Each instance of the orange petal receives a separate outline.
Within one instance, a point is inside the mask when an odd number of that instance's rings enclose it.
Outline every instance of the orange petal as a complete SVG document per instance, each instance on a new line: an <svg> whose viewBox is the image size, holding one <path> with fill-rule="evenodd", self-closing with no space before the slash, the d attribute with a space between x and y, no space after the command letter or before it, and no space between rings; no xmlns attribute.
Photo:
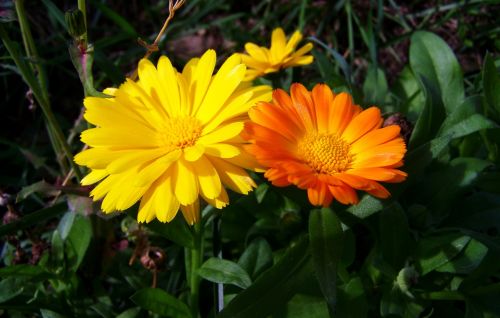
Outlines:
<svg viewBox="0 0 500 318"><path fill-rule="evenodd" d="M393 126L389 126L371 131L356 141L351 145L351 149L352 153L359 153L371 148L372 147L383 144L387 142L400 136L400 127L396 125L391 125Z"/></svg>
<svg viewBox="0 0 500 318"><path fill-rule="evenodd" d="M354 118L349 124L343 133L342 136L345 141L349 143L352 143L357 140L370 131L374 129L379 127L381 118L380 110L376 107L370 107L362 112Z"/></svg>
<svg viewBox="0 0 500 318"><path fill-rule="evenodd" d="M347 125L348 125L352 118L355 108L353 108L351 95L344 93L340 93L334 97L333 103L329 115L329 132L336 134L341 135Z"/></svg>
<svg viewBox="0 0 500 318"><path fill-rule="evenodd" d="M333 197L338 201L343 204L357 204L359 200L357 195L354 189L348 186L328 186L328 188Z"/></svg>
<svg viewBox="0 0 500 318"><path fill-rule="evenodd" d="M353 169L346 172L347 174L354 175L368 179L377 181L392 182L397 183L405 180L407 176L405 172L395 169L374 167L376 168Z"/></svg>
<svg viewBox="0 0 500 318"><path fill-rule="evenodd" d="M333 103L334 95L328 86L324 84L317 84L312 91L312 98L316 111L317 118L316 119L319 132L328 132L329 118L329 113Z"/></svg>
<svg viewBox="0 0 500 318"><path fill-rule="evenodd" d="M333 198L331 193L328 190L328 186L322 182L318 182L316 186L317 187L308 188L307 192L309 200L313 205L327 207L330 205Z"/></svg>
<svg viewBox="0 0 500 318"><path fill-rule="evenodd" d="M280 169L272 168L271 168L266 171L264 175L274 186L283 187L290 185L290 183L288 180L288 173L285 171Z"/></svg>
<svg viewBox="0 0 500 318"><path fill-rule="evenodd" d="M297 110L299 115L303 122L307 130L311 130L317 127L316 122L316 115L313 102L311 96L309 92L303 85L298 83L292 84L290 89L292 101L294 106Z"/></svg>

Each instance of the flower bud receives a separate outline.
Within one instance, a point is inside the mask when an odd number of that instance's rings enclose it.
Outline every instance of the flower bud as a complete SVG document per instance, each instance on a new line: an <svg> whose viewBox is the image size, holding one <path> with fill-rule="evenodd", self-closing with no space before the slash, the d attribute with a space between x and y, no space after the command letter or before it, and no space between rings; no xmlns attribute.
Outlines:
<svg viewBox="0 0 500 318"><path fill-rule="evenodd" d="M65 13L65 19L67 26L68 31L70 35L76 38L78 38L82 36L86 33L86 28L85 23L84 16L83 12L78 9L72 9L74 10L70 10Z"/></svg>

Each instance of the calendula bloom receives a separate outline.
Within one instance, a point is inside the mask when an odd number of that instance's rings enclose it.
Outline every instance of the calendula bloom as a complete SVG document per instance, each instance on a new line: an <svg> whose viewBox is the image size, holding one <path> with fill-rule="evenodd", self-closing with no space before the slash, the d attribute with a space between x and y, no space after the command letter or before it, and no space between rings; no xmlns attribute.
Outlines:
<svg viewBox="0 0 500 318"><path fill-rule="evenodd" d="M271 44L271 48L260 47L253 43L246 43L245 48L248 54L241 54L243 63L247 65L248 69L246 75L245 80L249 81L261 76L278 71L285 68L303 65L307 65L313 62L314 59L312 55L306 55L313 47L312 43L308 43L299 49L295 50L302 38L302 34L296 30L287 42L283 28L276 28L272 33Z"/></svg>
<svg viewBox="0 0 500 318"><path fill-rule="evenodd" d="M328 207L334 198L344 204L355 204L359 201L355 190L363 190L378 198L387 198L390 194L379 182L402 182L408 176L397 168L402 166L406 148L404 141L400 136L400 126L394 125L381 128L383 120L380 111L377 107L371 107L365 110L354 104L351 96L347 93L333 94L327 85L317 84L310 93L302 84L292 84L291 89L291 96L279 89L273 92L273 103L261 102L249 111L250 122L246 123L245 136L252 144L246 147L249 152L255 155L259 163L268 168L264 176L276 186L287 186L292 184L302 189L307 189L309 201L314 205Z"/></svg>
<svg viewBox="0 0 500 318"><path fill-rule="evenodd" d="M244 126L248 109L259 100L270 100L271 92L268 86L253 87L248 83L242 83L247 68L237 54L228 58L214 76L216 53L209 49L202 57L190 60L179 74L167 57L161 56L156 67L146 58L139 62L138 71L139 81L128 80L118 88L104 91L112 96L108 98L94 97L85 98L85 120L97 126L83 132L80 139L91 148L78 154L74 160L79 164L89 167L91 171L82 181L83 186L100 182L90 193L94 200L102 199L102 211L108 212L125 210L140 200L140 205L137 218L139 222L149 222L155 218L163 222L170 222L180 208L188 223L192 224L199 219L199 196L215 207L221 208L228 204L228 195L223 185L239 193L247 194L256 185L244 169L255 169L258 165L241 147L247 142L239 136Z"/></svg>

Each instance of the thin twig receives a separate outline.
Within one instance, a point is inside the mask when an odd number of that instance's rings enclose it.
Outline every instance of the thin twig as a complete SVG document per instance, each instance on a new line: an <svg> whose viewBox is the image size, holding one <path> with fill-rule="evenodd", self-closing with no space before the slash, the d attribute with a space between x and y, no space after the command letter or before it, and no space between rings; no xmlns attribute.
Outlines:
<svg viewBox="0 0 500 318"><path fill-rule="evenodd" d="M158 51L158 45L161 38L165 32L167 28L169 23L173 18L176 11L184 4L186 0L169 0L169 14L164 23L160 31L154 41L153 44L149 45L145 44L146 43L140 41L141 45L145 46L148 49L143 58L143 59L147 59L153 52ZM133 80L137 79L138 72L136 67L134 73L129 77Z"/></svg>

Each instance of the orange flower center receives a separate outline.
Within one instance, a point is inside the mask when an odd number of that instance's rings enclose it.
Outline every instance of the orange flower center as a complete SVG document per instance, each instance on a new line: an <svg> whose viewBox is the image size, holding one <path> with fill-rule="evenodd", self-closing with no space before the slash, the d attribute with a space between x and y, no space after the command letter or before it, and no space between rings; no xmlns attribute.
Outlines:
<svg viewBox="0 0 500 318"><path fill-rule="evenodd" d="M305 135L301 141L298 144L297 150L300 158L318 173L325 174L332 174L342 172L348 169L352 157L349 152L350 148L348 143L347 143L340 137L336 135L317 133L310 133Z"/></svg>
<svg viewBox="0 0 500 318"><path fill-rule="evenodd" d="M182 149L194 145L201 134L202 130L202 126L198 119L191 117L178 117L176 118L170 118L165 124L162 130L161 136L163 143L167 146L179 149Z"/></svg>

